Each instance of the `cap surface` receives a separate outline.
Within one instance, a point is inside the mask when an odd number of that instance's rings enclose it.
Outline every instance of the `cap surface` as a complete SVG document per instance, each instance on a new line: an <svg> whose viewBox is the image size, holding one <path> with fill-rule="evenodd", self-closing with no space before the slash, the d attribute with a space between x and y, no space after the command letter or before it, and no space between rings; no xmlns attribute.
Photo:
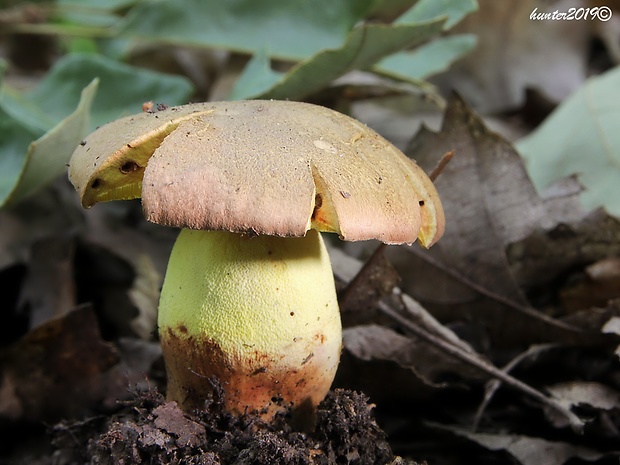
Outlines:
<svg viewBox="0 0 620 465"><path fill-rule="evenodd" d="M303 236L309 228L338 233L345 240L377 239L389 244L412 243L418 238L423 246L431 246L443 233L444 219L442 206L434 186L423 170L385 139L358 121L327 108L299 102L277 101L235 101L195 104L172 108L157 113L136 115L110 123L88 137L84 146L78 147L71 161L70 178L80 193L84 207L99 201L141 197L147 219L156 223L191 229L217 229L283 236Z"/></svg>

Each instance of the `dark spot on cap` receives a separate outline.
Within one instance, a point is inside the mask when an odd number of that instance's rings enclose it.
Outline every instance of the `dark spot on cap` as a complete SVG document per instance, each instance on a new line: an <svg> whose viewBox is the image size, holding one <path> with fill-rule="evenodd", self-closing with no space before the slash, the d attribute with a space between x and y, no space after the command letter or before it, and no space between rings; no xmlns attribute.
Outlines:
<svg viewBox="0 0 620 465"><path fill-rule="evenodd" d="M128 161L123 164L120 168L120 170L123 174L127 174L131 172L136 171L140 169L140 167L136 162L132 161Z"/></svg>
<svg viewBox="0 0 620 465"><path fill-rule="evenodd" d="M180 326L179 327L179 331L182 333L187 334L188 330L186 326L182 325Z"/></svg>
<svg viewBox="0 0 620 465"><path fill-rule="evenodd" d="M319 193L318 192L315 196L315 209L320 208L322 205L322 195Z"/></svg>
<svg viewBox="0 0 620 465"><path fill-rule="evenodd" d="M419 202L419 206L423 206L425 205L425 201L424 200L420 200Z"/></svg>
<svg viewBox="0 0 620 465"><path fill-rule="evenodd" d="M93 189L97 189L101 187L102 183L102 181L100 178L96 178L91 184L91 188Z"/></svg>
<svg viewBox="0 0 620 465"><path fill-rule="evenodd" d="M87 143L87 141L83 140L80 142L80 146L85 146Z"/></svg>
<svg viewBox="0 0 620 465"><path fill-rule="evenodd" d="M322 206L322 195L319 193L318 192L315 196L315 202L314 209L312 215L312 219L316 219L315 218L319 210Z"/></svg>

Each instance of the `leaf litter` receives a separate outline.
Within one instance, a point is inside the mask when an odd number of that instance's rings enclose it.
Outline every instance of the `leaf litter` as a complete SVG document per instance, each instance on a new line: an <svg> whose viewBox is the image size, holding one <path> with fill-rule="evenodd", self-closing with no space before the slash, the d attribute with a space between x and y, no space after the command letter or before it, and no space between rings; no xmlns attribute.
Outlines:
<svg viewBox="0 0 620 465"><path fill-rule="evenodd" d="M482 440L472 432L466 437L491 450L505 450L523 463L543 463L533 460L548 446L548 463L563 463L572 458L594 460L616 456L614 442L608 442L598 451L585 445L597 444L596 436L618 437L618 417L603 410L604 399L614 399L618 362L613 353L618 342L613 305L597 309L593 300L575 302L580 310L568 315L558 307L559 300L547 301L543 314L530 303L541 282L557 288L552 279L595 260L600 260L585 270L585 288L579 294L596 298L593 288L606 290L596 303L599 307L616 293L613 252L615 221L599 214L572 216L561 222L568 205L579 211L575 195L560 203L539 197L527 176L521 159L509 142L488 130L482 121L458 98L451 98L446 111L443 128L438 134L422 128L407 150L429 172L441 152L454 149L456 154L436 182L445 205L448 228L443 240L430 251L408 248L419 261L418 265L398 248L387 253L401 275L401 288L430 309L440 327L453 328L452 335L467 345L452 349L452 357L436 358L437 350L449 337L432 342L433 350L417 347L421 328L428 328L405 312L396 318L399 324L388 324L392 329L367 325L345 329L345 354L367 361L364 369L384 378L382 383L414 386L378 362L387 360L416 375L427 387L405 399L399 389L401 407L431 398L445 398L440 391L456 394L466 386L477 392L485 386L477 407L453 411L446 417L460 425L488 431L536 431L533 436L506 433L492 435ZM547 417L547 427L537 428L520 423L506 404L505 382L539 402L537 407L527 398L511 400L527 410L536 409ZM469 376L462 366L455 368L454 360L464 360L471 354L488 369L482 377ZM540 252L560 257L566 249L571 252L557 262L526 262ZM410 418L398 427L414 435L426 430ZM553 242L562 228L573 232L565 236L577 247ZM427 416L444 418L449 404ZM535 393L517 379L524 376L534 388ZM574 436L565 429L570 425L583 434ZM567 442L548 441L559 433ZM395 311L384 299L378 306ZM548 249L535 248L534 243L541 244L541 237ZM498 371L515 373L501 377ZM415 325L414 336L406 333ZM566 383L573 389L558 389ZM500 371L493 362L505 366Z"/></svg>
<svg viewBox="0 0 620 465"><path fill-rule="evenodd" d="M474 229L473 237L491 244L490 262L503 265L501 286L488 290L486 279L490 273L478 262L470 262L468 249L461 251L448 243L449 256L444 252L432 261L421 260L425 267L419 276L422 281L433 271L458 290L453 293L448 284L441 284L444 299L428 298L428 290L421 293L395 259L396 268L381 254L369 262L364 272L357 275L362 263L340 251L344 267L338 267L338 249L332 254L336 276L341 278L341 295L345 325L345 352L336 386L352 387L370 393L378 408L377 417L394 438L392 444L398 448L402 437L419 437L422 444L433 444L439 436L423 422L442 420L446 427L458 428L475 426L485 433L470 433L468 439L491 450L502 449L522 460L522 456L506 445L506 439L516 437L539 454L548 439L558 435L568 444L578 439L574 448L563 448L558 457L591 457L582 451L593 438L590 428L602 429L607 423L607 435L617 423L616 407L604 410L584 393L576 403L566 403L567 391L550 389L580 377L594 380L599 388L589 389L590 397L614 391L613 362L606 351L620 343L618 335L601 333L619 312L610 307L571 313L570 318L539 318L522 312L503 316L517 319L530 318L548 330L534 338L523 329L512 335L512 342L502 341L507 348L498 351L491 320L482 320L491 325L490 336L478 331L479 319L468 317L466 311L477 311L482 295L497 313L514 312L514 306L527 307L528 299L506 253L511 242L546 233L536 222L540 216L535 215L529 226L523 226L519 235L493 225L486 230ZM111 312L118 304L118 299L95 299L97 317L108 334L132 335L115 340L114 354L121 361L98 375L97 387L90 392L107 394L90 402L91 416L55 427L57 457L78 452L65 450L67 435L81 438L90 437L91 452L142 454L147 450L164 460L173 460L172 446L196 450L206 422L181 413L162 401L145 401L165 380L157 342L136 340L135 316L144 323L141 337L148 339L153 320L150 309L154 305L160 270L165 264L165 256L173 238L134 219L129 209L94 209L81 230L87 239L78 241L77 257L69 253L65 256L76 261L78 291L107 282L124 302L121 307L134 310L117 321ZM234 449L240 458L247 460L288 450L287 463L302 463L297 447L301 432L291 432L292 449L279 438L257 435L252 431L253 445L264 449ZM504 386L523 379L537 391L590 421L585 424L584 436L574 436L567 427L566 417L524 390L506 390ZM470 139L470 153L483 157L490 147L507 144L494 135L491 143L484 140L484 127L461 105L453 103L459 111L452 109L452 118L464 118L483 134L482 139ZM463 142L437 182L448 179L460 200L466 201L472 181L459 181L449 170L469 148ZM312 457L335 457L342 452L354 464L363 449L334 452L333 444L322 449L316 447L317 436L313 436ZM338 391L330 397L335 403L344 402L345 408L330 404L328 418L340 409L350 412L351 391ZM201 451L195 463L215 463L222 458L211 451ZM527 417L537 413L546 416L546 426L528 427ZM3 380L2 393L13 392L23 380ZM352 400L356 412L365 415L372 410L371 404ZM156 251L154 263L139 263L146 249ZM609 457L614 448L607 442L599 447L598 457ZM415 458L433 459L432 448L411 453ZM537 374L554 366L555 377L542 377ZM503 366L506 374L499 383L495 364ZM464 137L473 130L466 123L462 132L453 137ZM566 327L578 329L579 337L567 336ZM484 441L473 434L497 435L495 443L485 436ZM32 417L21 416L13 406L12 414L22 422ZM588 338L592 352L578 350ZM420 339L419 327L432 336L428 339ZM332 429L332 441L342 432L342 428ZM108 270L102 273L83 274L88 269ZM131 444L122 445L120 437L133 438ZM527 201L539 205L538 200L526 193ZM132 386L140 386L140 393L131 396ZM490 212L482 210L483 218L495 218ZM401 318L394 318L385 309L396 311ZM429 411L420 407L420 402L434 407ZM562 359L572 359L572 364L557 364ZM53 272L45 271L42 276L49 280ZM548 346L531 345L542 339ZM510 154L509 161L518 167L517 160ZM439 261L447 255L451 259L447 264ZM239 434L249 435L246 424ZM118 404L116 399L125 399L130 404ZM436 311L440 302L448 310ZM514 408L529 412L515 415ZM112 273L116 278L111 281L105 273ZM376 387L365 390L371 380ZM448 138L446 145L458 146ZM441 344L448 345L449 351L442 350ZM556 393L553 399L543 392ZM376 423L366 423L374 431ZM145 414L144 402L151 407ZM582 366L601 367L583 370ZM450 215L460 214L458 207ZM153 421L142 423L147 416ZM494 193L493 187L482 186ZM399 411L394 414L394 401ZM362 421L353 416L349 421Z"/></svg>
<svg viewBox="0 0 620 465"><path fill-rule="evenodd" d="M614 293L613 274L592 274L587 266L620 254L617 223L601 214L569 221L533 191L518 156L509 143L490 131L461 101L451 101L442 131L437 135L424 130L412 141L410 154L430 170L441 153L455 149L457 154L438 180L455 227L443 250L393 249L388 254L395 268L382 258L357 278L356 291L341 291L345 324L345 349L337 385L366 391L377 406L349 391L334 391L326 403L324 433L314 432L312 448L300 455L301 433L291 432L292 448L270 432L248 417L235 423L233 436L226 428L230 421L213 413L207 418L184 414L155 393L165 379L157 342L152 340L152 312L159 280L173 238L136 220L132 210L96 209L70 225L80 237L64 257L73 263L79 300L94 300L94 310L71 310L72 302L62 299L41 313L70 328L76 312L91 313L91 322L82 326L91 344L109 348L119 362L92 374L97 383L91 394L106 393L85 403L89 414L73 423L61 423L53 428L57 463L89 461L74 449L77 443L124 458L139 457L145 450L162 460L190 463L220 463L221 457L211 450L181 457L178 451L197 451L200 441L225 438L217 447L249 463L273 463L274 456L295 464L308 457L357 464L368 450L339 448L342 444L316 449L316 441L329 433L334 441L367 434L352 428L349 435L341 433L375 412L396 453L437 463L550 463L617 462L618 416L618 362L612 350L620 344L615 324L620 317L617 302L605 303ZM66 240L55 232L26 225L23 218L3 214L3 276L23 293L19 304L11 305L9 321L19 321L17 309L29 319L36 285L23 286L29 279L54 293L53 271L34 269L30 234L52 244ZM25 338L5 349L10 356L2 359L1 406L14 401L22 381L40 400L44 386L11 374L20 370L4 363L17 352L30 353ZM574 434L564 416L517 390L504 388L517 379L563 405L585 422L583 435ZM5 434L11 425L31 425L45 410L28 407L34 416L26 416L19 402L9 403L0 420ZM352 280L360 263L343 253L342 288ZM39 366L28 358L25 365L56 377L58 365ZM373 450L389 464L381 432ZM461 436L460 442L439 433L437 423ZM92 332L93 322L103 330L104 339ZM611 281L610 292L593 291ZM576 288L581 299L569 309ZM4 234L7 223L14 228L10 239ZM488 370L466 363L462 360L476 360ZM499 455L485 455L481 450L504 451ZM154 263L139 263L147 252ZM567 211L578 211L569 197ZM506 374L499 382L493 368ZM366 424L375 435L375 423ZM398 312L396 319L384 310Z"/></svg>

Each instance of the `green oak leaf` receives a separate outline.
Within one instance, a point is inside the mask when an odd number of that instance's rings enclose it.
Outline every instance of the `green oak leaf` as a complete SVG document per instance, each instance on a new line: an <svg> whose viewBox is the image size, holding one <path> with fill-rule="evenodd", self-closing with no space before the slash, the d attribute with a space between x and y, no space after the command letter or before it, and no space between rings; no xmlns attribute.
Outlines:
<svg viewBox="0 0 620 465"><path fill-rule="evenodd" d="M602 207L613 216L620 217L620 68L617 67L599 76L591 78L576 92L564 101L537 129L517 143L517 148L525 159L529 174L536 187L541 190L560 179L569 176L576 176L584 189L580 197L584 206L589 209Z"/></svg>

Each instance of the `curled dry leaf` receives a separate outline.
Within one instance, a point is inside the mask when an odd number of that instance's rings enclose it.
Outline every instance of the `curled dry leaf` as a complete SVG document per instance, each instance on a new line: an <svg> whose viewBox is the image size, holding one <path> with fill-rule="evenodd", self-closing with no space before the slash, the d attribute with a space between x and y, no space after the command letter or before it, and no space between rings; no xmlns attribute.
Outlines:
<svg viewBox="0 0 620 465"><path fill-rule="evenodd" d="M513 271L524 288L536 290L550 286L569 272L584 268L584 264L591 264L604 259L620 255L620 221L601 212L597 211L589 215L583 215L573 221L556 221L551 229L536 231L522 241L507 245L507 257L512 266ZM575 207L577 199L573 197L571 204Z"/></svg>

